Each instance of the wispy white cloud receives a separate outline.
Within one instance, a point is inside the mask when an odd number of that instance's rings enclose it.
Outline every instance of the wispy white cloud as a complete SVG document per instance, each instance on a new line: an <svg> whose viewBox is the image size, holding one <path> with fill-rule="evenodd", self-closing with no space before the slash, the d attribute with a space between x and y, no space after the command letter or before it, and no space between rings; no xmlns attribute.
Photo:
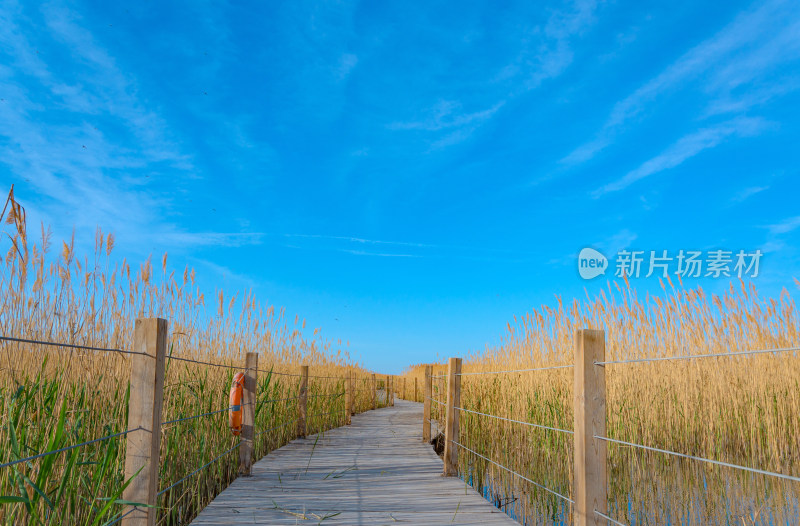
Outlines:
<svg viewBox="0 0 800 526"><path fill-rule="evenodd" d="M606 257L611 258L621 250L631 248L632 243L638 238L638 234L626 228L619 231L599 243L598 248Z"/></svg>
<svg viewBox="0 0 800 526"><path fill-rule="evenodd" d="M404 122L396 122L389 125L389 129L400 130L414 130L435 131L472 125L479 124L489 119L503 106L504 102L500 102L489 108L470 113L463 111L461 103L454 101L439 101L431 108L424 112L425 116L423 120Z"/></svg>
<svg viewBox="0 0 800 526"><path fill-rule="evenodd" d="M273 234L279 236L291 238L324 239L349 242L359 244L384 245L389 245L411 247L424 247L428 248L437 246L428 244L420 243L378 240L349 236L341 236L314 234L296 234L285 233L281 234Z"/></svg>
<svg viewBox="0 0 800 526"><path fill-rule="evenodd" d="M703 88L710 96L708 113L743 112L756 105L800 87L795 81L789 81L781 86L769 88L739 96L731 95L734 88L755 79L782 64L797 59L800 54L800 25L796 22L800 5L792 0L773 0L741 14L715 35L686 52L663 71L632 93L614 105L608 118L595 137L577 147L561 160L562 164L572 166L588 161L611 144L619 134L657 100L674 92L694 80L704 78Z"/></svg>
<svg viewBox="0 0 800 526"><path fill-rule="evenodd" d="M158 234L158 238L168 245L184 248L213 247L239 247L251 245L258 245L263 243L266 234L262 233L249 233L245 232L241 233L221 232L163 232Z"/></svg>
<svg viewBox="0 0 800 526"><path fill-rule="evenodd" d="M739 203L744 201L757 194L767 190L771 187L768 186L752 186L744 189L735 195L731 200L735 203Z"/></svg>
<svg viewBox="0 0 800 526"><path fill-rule="evenodd" d="M419 255L410 254L392 253L383 253L367 251L360 250L340 249L340 252L348 253L353 255L366 256L382 257L401 258L419 258L423 256Z"/></svg>
<svg viewBox="0 0 800 526"><path fill-rule="evenodd" d="M538 45L528 49L520 56L519 62L523 65L520 69L528 72L524 85L528 89L533 89L539 86L545 81L561 75L573 61L572 39L582 34L594 22L597 5L597 0L576 0L565 5L562 9L553 11L544 27L543 33L545 37Z"/></svg>
<svg viewBox="0 0 800 526"><path fill-rule="evenodd" d="M362 256L409 258L438 257L446 256L467 259L494 260L517 261L521 258L536 255L536 252L482 246L452 245L371 239L353 236L264 232L183 232L172 229L148 234L161 240L164 244L181 250L222 247L237 248L270 244L274 246L309 251L336 252Z"/></svg>
<svg viewBox="0 0 800 526"><path fill-rule="evenodd" d="M769 126L763 119L753 118L740 118L712 127L699 130L683 137L665 151L643 163L638 167L620 178L599 188L593 193L593 197L599 197L608 193L621 190L640 180L650 176L675 167L704 151L717 146L730 137L747 137L757 135Z"/></svg>
<svg viewBox="0 0 800 526"><path fill-rule="evenodd" d="M191 157L182 153L176 145L167 122L138 98L136 81L123 71L115 60L84 26L79 16L59 3L46 4L38 13L34 6L8 1L1 10L0 39L5 50L0 55L10 67L0 67L0 87L6 100L0 109L0 159L9 169L5 183L28 183L36 192L28 198L33 209L59 219L55 227L84 229L92 232L98 224L115 231L120 239L138 236L142 228L160 221L161 213L168 209L168 197L147 187L147 176L140 175L145 168L157 170L168 167L185 173L192 168ZM63 49L69 61L58 66L69 73L57 75L52 72L48 50ZM30 32L43 25L48 29L46 38Z"/></svg>
<svg viewBox="0 0 800 526"><path fill-rule="evenodd" d="M610 259L614 257L620 250L631 248L632 243L638 238L639 235L629 229L625 228L608 237L602 239L594 243L590 243L591 240L583 240L587 243L585 246L598 250L605 256ZM548 260L548 264L552 266L572 266L576 265L578 260L579 250Z"/></svg>
<svg viewBox="0 0 800 526"><path fill-rule="evenodd" d="M550 10L543 23L527 25L515 19L510 25L508 38L514 42L514 52L507 63L492 76L481 81L468 80L469 85L479 87L460 96L438 101L425 107L412 117L390 123L387 128L391 130L415 130L433 133L427 152L439 151L464 142L471 138L475 132L497 115L507 102L537 88L546 81L558 77L570 66L574 58L573 46L575 40L581 37L594 22L598 2L594 0L569 0L558 8ZM458 95L459 88L447 84L441 89ZM468 43L472 37L471 33L462 39ZM537 19L538 13L532 13L531 19ZM485 98L475 94L486 93ZM502 98L498 98L498 92L502 94Z"/></svg>
<svg viewBox="0 0 800 526"><path fill-rule="evenodd" d="M341 55L339 60L338 75L339 80L343 80L347 78L350 73L354 70L358 63L358 58L356 54L350 53L345 53Z"/></svg>
<svg viewBox="0 0 800 526"><path fill-rule="evenodd" d="M388 128L394 130L418 130L428 132L436 132L445 131L446 134L432 141L428 149L428 153L461 143L470 138L475 131L485 122L489 120L505 104L504 100L488 108L473 112L464 112L460 102L454 101L439 101L431 108L425 111L423 119L406 122L397 122L390 124Z"/></svg>
<svg viewBox="0 0 800 526"><path fill-rule="evenodd" d="M215 263L206 259L188 258L191 264L199 266L201 273L203 268L208 269L214 277L215 281L221 278L222 282L217 285L219 289L227 288L232 285L238 288L244 287L252 288L258 285L263 285L263 276L259 276L258 281L252 276L237 272L226 266Z"/></svg>
<svg viewBox="0 0 800 526"><path fill-rule="evenodd" d="M768 226L769 232L773 235L780 235L789 233L799 228L800 228L800 216L796 216L794 217L790 217L783 220L778 223L774 224Z"/></svg>
<svg viewBox="0 0 800 526"><path fill-rule="evenodd" d="M766 239L759 249L766 254L771 253L773 254L782 252L785 258L787 255L791 261L790 265L796 261L796 256L792 260L792 256L797 250L794 244L787 246L786 235L791 234L800 227L800 216L792 216L784 219L776 223L765 226L767 232Z"/></svg>

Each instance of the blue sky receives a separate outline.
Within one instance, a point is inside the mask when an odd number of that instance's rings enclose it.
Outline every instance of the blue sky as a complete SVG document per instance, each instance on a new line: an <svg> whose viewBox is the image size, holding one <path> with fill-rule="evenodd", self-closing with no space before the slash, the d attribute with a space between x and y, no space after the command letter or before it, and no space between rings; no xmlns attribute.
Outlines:
<svg viewBox="0 0 800 526"><path fill-rule="evenodd" d="M168 251L173 267L194 266L207 292L252 288L261 299L296 313L328 337L345 339L368 367L397 373L406 365L497 344L511 318L563 298L594 296L607 285L607 276L584 282L577 272L577 252L591 246L611 258L620 250L762 250L758 289L774 296L785 286L796 296L795 276L800 277L800 182L800 4L794 0L758 2L372 2L26 2L0 1L0 183L14 186L32 221L45 221L63 238L75 228L80 245L92 247L96 225L117 235L117 256L141 259ZM725 279L688 279L685 284L721 292L729 284ZM661 291L656 277L632 280L638 290Z"/></svg>

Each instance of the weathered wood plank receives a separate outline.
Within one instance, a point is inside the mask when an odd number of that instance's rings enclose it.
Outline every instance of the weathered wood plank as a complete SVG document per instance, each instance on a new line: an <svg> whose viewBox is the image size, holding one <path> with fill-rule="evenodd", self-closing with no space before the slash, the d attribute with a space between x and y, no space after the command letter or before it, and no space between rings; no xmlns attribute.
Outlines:
<svg viewBox="0 0 800 526"><path fill-rule="evenodd" d="M422 404L397 399L395 406L353 416L351 425L293 441L253 465L251 477L238 479L203 510L193 523L199 526L249 524L331 524L336 525L393 524L400 522L417 525L513 525L517 523L494 507L458 478L441 477L442 462L429 445L421 442L419 425L423 411Z"/></svg>

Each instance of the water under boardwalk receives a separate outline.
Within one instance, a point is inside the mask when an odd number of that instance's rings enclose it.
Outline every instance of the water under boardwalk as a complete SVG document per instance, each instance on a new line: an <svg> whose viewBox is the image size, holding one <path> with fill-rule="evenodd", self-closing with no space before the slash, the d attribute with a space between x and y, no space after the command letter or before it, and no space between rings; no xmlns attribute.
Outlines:
<svg viewBox="0 0 800 526"><path fill-rule="evenodd" d="M338 428L297 440L271 453L253 465L252 476L238 478L198 515L192 525L270 524L323 524L374 525L403 523L418 525L513 525L518 524L493 506L458 478L442 476L442 461L421 438L422 404L397 400L394 406L353 416L352 425Z"/></svg>

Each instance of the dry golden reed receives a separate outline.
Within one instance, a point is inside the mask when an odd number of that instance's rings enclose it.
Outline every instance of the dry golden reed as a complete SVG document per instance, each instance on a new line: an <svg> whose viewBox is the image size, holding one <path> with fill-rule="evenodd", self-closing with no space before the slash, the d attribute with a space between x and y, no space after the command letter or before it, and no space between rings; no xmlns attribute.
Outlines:
<svg viewBox="0 0 800 526"><path fill-rule="evenodd" d="M296 398L299 364L310 365L308 413L310 433L341 425L344 417L343 375L350 372L357 376L356 411L372 408L367 372L351 360L346 350L314 333L308 340L301 331L306 321L287 322L285 311L263 306L250 293L234 294L217 291L212 314L205 309L206 301L192 269L170 270L167 253L156 270L150 260L137 266L111 258L115 239L98 231L93 254L77 254L73 239L62 243L57 254L53 254L51 233L44 226L36 243L28 239L23 208L10 195L6 208L8 251L0 271L0 336L127 350L131 348L135 318L157 316L169 320L168 353L173 356L244 368L244 353L259 352L255 455L256 459L294 438L297 413ZM130 359L126 354L0 341L0 464L124 431L127 424L127 405ZM118 518L123 507L119 500L124 485L124 436L0 469L0 522L7 524L103 524ZM226 411L163 425L159 486L163 491L237 444L227 425ZM167 359L163 422L224 410L234 370ZM159 524L185 524L237 475L238 453L236 449L159 496Z"/></svg>
<svg viewBox="0 0 800 526"><path fill-rule="evenodd" d="M608 434L610 438L795 476L800 476L800 356L792 352L606 365ZM466 357L463 372L490 372L573 364L574 331L579 328L606 330L606 359L610 361L797 347L800 343L800 326L794 301L785 288L777 299L760 297L754 285L733 281L724 295L709 295L702 290L662 285L663 295L639 297L633 288L612 283L596 299L534 310L510 325L501 345ZM609 443L609 510L624 524L798 524L798 484ZM572 488L572 434L543 430L464 412L460 413L463 445L566 497ZM572 368L545 371L462 376L462 405L467 409L570 431L573 427ZM570 506L562 499L461 450L461 475L514 517L529 524L570 523ZM410 367L405 378L423 380L424 364ZM445 383L434 378L435 394L445 402ZM444 375L446 366L434 363L434 375ZM434 417L443 418L440 405L433 403Z"/></svg>

